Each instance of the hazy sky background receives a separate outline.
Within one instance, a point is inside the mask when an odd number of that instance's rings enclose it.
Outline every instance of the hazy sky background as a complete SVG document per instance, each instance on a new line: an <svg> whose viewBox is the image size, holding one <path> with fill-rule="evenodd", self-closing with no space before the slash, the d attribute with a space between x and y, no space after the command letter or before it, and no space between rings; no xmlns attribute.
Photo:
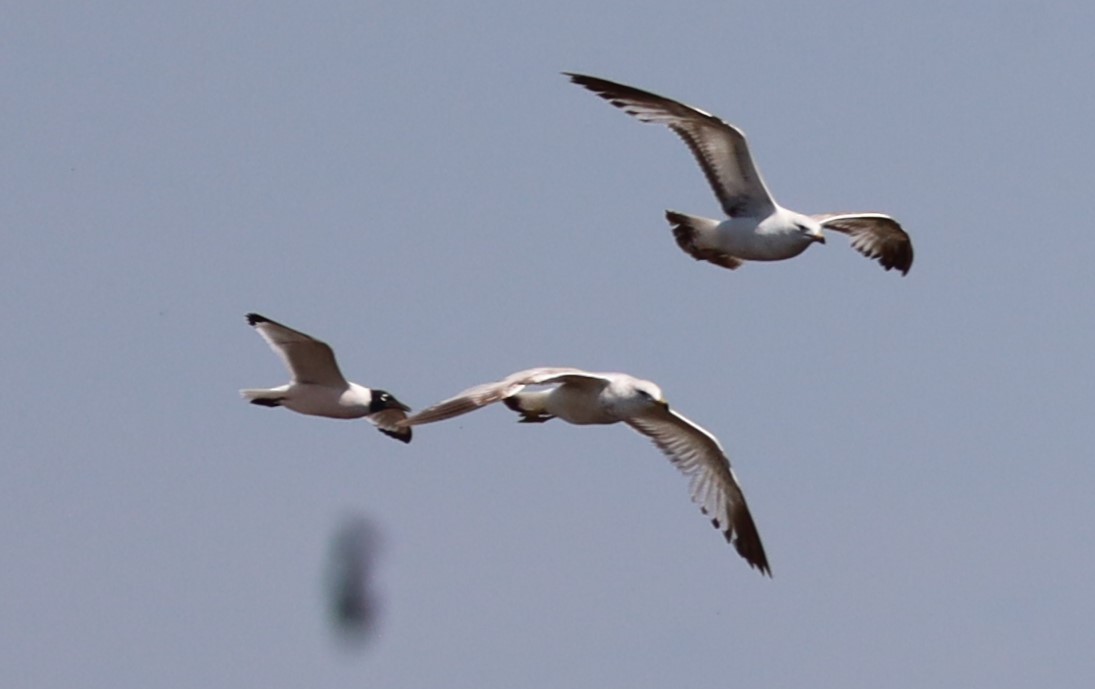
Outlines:
<svg viewBox="0 0 1095 689"><path fill-rule="evenodd" d="M549 2L536 5L490 0L477 3L12 3L0 24L2 163L0 482L0 672L7 687L598 687L1090 687L1095 680L1094 502L1095 320L1091 197L1095 109L1095 7L1089 2ZM422 407L472 385L540 364L624 371L658 381L675 407L720 437L746 490L773 568L771 581L750 570L688 500L687 482L645 439L623 427L523 426L501 406L419 431L407 447L358 422L322 420L244 404L236 389L285 383L280 363L243 319L253 310L331 342L348 377ZM877 210L897 216L915 240L916 262L905 279L857 255L840 234L792 261L727 271L693 261L675 246L663 210L715 215L719 208L684 146L664 129L641 125L558 75L585 71L684 100L742 126L775 198L798 211ZM338 643L322 593L332 537L352 514L367 517L382 535L373 585L381 604L376 633L358 654Z"/></svg>

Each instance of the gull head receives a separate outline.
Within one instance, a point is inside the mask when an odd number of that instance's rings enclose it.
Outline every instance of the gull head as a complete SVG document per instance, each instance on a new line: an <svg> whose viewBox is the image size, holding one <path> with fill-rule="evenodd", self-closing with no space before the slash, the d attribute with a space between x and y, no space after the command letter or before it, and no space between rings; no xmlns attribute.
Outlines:
<svg viewBox="0 0 1095 689"><path fill-rule="evenodd" d="M411 411L410 407L402 403L387 391L375 389L371 391L371 397L369 405L369 413L373 414L390 409L397 409L406 412Z"/></svg>
<svg viewBox="0 0 1095 689"><path fill-rule="evenodd" d="M669 406L659 386L650 381L635 379L632 384L632 391L631 400L641 412L642 411L659 408L668 410Z"/></svg>
<svg viewBox="0 0 1095 689"><path fill-rule="evenodd" d="M796 214L793 221L796 232L798 233L810 242L817 242L822 244L826 243L821 224L816 220L807 216Z"/></svg>

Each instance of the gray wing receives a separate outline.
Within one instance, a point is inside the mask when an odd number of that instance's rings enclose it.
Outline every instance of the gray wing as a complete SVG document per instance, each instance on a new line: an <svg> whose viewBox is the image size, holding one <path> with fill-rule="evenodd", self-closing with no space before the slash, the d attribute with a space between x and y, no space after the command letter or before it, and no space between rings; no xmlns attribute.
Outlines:
<svg viewBox="0 0 1095 689"><path fill-rule="evenodd" d="M402 426L420 425L444 420L473 411L482 407L505 399L520 391L524 386L557 383L573 381L606 381L602 376L571 368L542 367L517 372L500 381L483 384L470 388L453 397L422 410L400 422Z"/></svg>
<svg viewBox="0 0 1095 689"><path fill-rule="evenodd" d="M643 122L666 125L684 140L702 169L725 213L731 217L743 215L763 217L774 211L776 205L751 157L744 134L734 126L704 111L643 90L598 78L579 74L564 73L572 82L589 90Z"/></svg>
<svg viewBox="0 0 1095 689"><path fill-rule="evenodd" d="M910 238L897 221L887 215L876 213L831 213L811 216L827 228L850 235L852 247L868 258L877 259L886 270L897 269L905 276L913 263L913 248Z"/></svg>
<svg viewBox="0 0 1095 689"><path fill-rule="evenodd" d="M294 383L306 383L336 387L348 385L338 367L332 349L325 343L300 332L255 313L248 313L247 320L279 356L290 372Z"/></svg>
<svg viewBox="0 0 1095 689"><path fill-rule="evenodd" d="M771 576L769 565L757 528L749 510L743 493L726 455L717 439L705 430L679 414L667 409L662 413L633 417L625 422L647 437L690 479L691 497L746 561L762 573Z"/></svg>

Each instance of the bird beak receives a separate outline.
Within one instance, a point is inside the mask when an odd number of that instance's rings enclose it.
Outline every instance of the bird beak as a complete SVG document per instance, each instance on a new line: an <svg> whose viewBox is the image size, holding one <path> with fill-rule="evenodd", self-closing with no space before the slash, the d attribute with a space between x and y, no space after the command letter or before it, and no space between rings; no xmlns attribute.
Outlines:
<svg viewBox="0 0 1095 689"><path fill-rule="evenodd" d="M824 235L820 231L815 235L811 235L814 240L819 243L824 244L826 243L826 239Z"/></svg>
<svg viewBox="0 0 1095 689"><path fill-rule="evenodd" d="M410 412L411 408L399 401L393 399L394 405L399 409L405 412Z"/></svg>
<svg viewBox="0 0 1095 689"><path fill-rule="evenodd" d="M670 407L669 408L669 404L666 400L662 399L657 401L658 405L662 407L664 410L668 411Z"/></svg>

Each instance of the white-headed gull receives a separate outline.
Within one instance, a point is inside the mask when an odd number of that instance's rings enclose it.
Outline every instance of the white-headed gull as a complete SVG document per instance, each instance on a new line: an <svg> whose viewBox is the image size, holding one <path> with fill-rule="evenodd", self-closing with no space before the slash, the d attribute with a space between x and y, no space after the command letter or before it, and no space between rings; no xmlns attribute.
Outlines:
<svg viewBox="0 0 1095 689"><path fill-rule="evenodd" d="M408 417L399 423L409 427L448 419L499 401L519 414L522 423L541 423L556 417L573 424L609 424L623 422L650 439L691 481L691 497L751 566L770 576L770 568L755 524L738 481L718 440L707 431L669 408L657 384L621 373L594 373L572 368L535 368L512 374L503 380L477 386ZM554 386L543 390L525 390L526 386Z"/></svg>
<svg viewBox="0 0 1095 689"><path fill-rule="evenodd" d="M411 442L411 428L400 425L410 409L385 390L372 389L347 381L339 370L332 348L323 342L255 313L250 313L245 317L283 361L291 373L291 383L270 389L246 389L240 391L241 395L253 404L269 407L283 406L297 413L341 419L355 419L364 417L376 425L381 432L404 442Z"/></svg>
<svg viewBox="0 0 1095 689"><path fill-rule="evenodd" d="M849 235L852 247L869 258L876 259L886 270L895 269L906 275L913 262L913 249L909 236L893 218L879 213L835 213L805 215L780 207L771 196L750 154L744 134L734 126L704 111L646 91L595 77L564 72L575 83L587 89L643 122L666 125L684 140L697 160L728 218L721 221L670 211L666 213L678 245L695 259L704 260L733 270L746 261L777 261L797 256L814 242L825 242L823 227Z"/></svg>

